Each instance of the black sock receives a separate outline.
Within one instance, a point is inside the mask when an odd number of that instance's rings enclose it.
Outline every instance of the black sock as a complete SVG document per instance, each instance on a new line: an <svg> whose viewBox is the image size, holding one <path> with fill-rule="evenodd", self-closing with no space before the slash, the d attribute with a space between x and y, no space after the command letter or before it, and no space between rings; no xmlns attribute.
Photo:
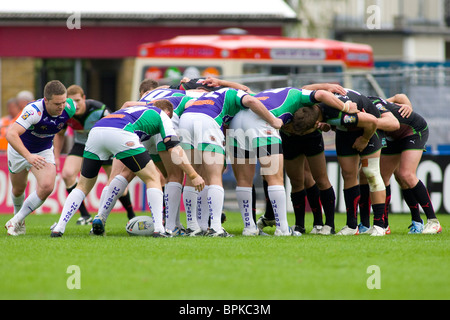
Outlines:
<svg viewBox="0 0 450 320"><path fill-rule="evenodd" d="M88 219L91 217L85 205L84 200L80 205L78 210L80 213L82 218L87 219ZM70 192L76 188L77 184L76 182L72 187L68 188L66 188L67 193L70 194Z"/></svg>
<svg viewBox="0 0 450 320"><path fill-rule="evenodd" d="M415 197L422 208L428 220L429 219L435 219L436 217L434 209L427 189L422 182L420 179L416 186L412 189L413 192Z"/></svg>
<svg viewBox="0 0 450 320"><path fill-rule="evenodd" d="M268 191L268 184L264 179L263 182L263 186L265 197L266 206L265 211L264 217L269 220L273 220L275 219L273 210L272 205L269 198Z"/></svg>
<svg viewBox="0 0 450 320"><path fill-rule="evenodd" d="M359 205L360 215L360 220L363 226L367 227L368 229L370 226L370 215L371 209L370 192L370 188L368 184L364 184L360 185L360 193L361 193Z"/></svg>
<svg viewBox="0 0 450 320"><path fill-rule="evenodd" d="M385 211L385 203L380 203L382 204L374 204L372 205L373 213L373 224L380 227L384 228L384 219L383 219Z"/></svg>
<svg viewBox="0 0 450 320"><path fill-rule="evenodd" d="M119 200L127 212L127 215L128 219L131 219L135 217L135 215L131 201L130 196L128 191L126 194L119 198Z"/></svg>
<svg viewBox="0 0 450 320"><path fill-rule="evenodd" d="M291 199L293 206L295 217L295 225L299 226L303 228L305 227L305 216L306 196L306 192L305 190L301 190L301 191L293 193L291 193Z"/></svg>
<svg viewBox="0 0 450 320"><path fill-rule="evenodd" d="M306 188L306 193L309 205L313 214L313 226L319 225L323 227L322 208L320 200L320 191L316 183L315 185L311 187L307 189Z"/></svg>
<svg viewBox="0 0 450 320"><path fill-rule="evenodd" d="M346 206L347 220L347 226L350 228L355 229L357 226L357 213L358 205L360 197L360 189L359 185L354 186L348 189L344 189L344 197Z"/></svg>
<svg viewBox="0 0 450 320"><path fill-rule="evenodd" d="M335 205L336 199L335 193L333 187L328 188L330 189L320 191L320 196L321 202L325 216L326 219L325 224L333 228L334 228Z"/></svg>
<svg viewBox="0 0 450 320"><path fill-rule="evenodd" d="M412 221L421 222L422 222L422 220L420 216L419 205L419 204L414 195L414 192L410 189L402 189L402 193L403 197L409 208L410 209Z"/></svg>
<svg viewBox="0 0 450 320"><path fill-rule="evenodd" d="M387 228L389 225L388 219L391 197L391 189L389 184L387 187L386 185L386 195L385 208L384 217L383 215L384 223L384 228Z"/></svg>

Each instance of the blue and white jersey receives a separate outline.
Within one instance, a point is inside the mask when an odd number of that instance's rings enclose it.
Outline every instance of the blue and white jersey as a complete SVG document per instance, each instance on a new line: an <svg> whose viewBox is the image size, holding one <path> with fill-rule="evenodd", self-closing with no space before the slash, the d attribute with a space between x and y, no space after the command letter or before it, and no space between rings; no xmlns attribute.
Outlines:
<svg viewBox="0 0 450 320"><path fill-rule="evenodd" d="M68 98L64 109L61 115L53 117L47 111L45 104L44 99L40 99L30 103L23 109L21 114L15 122L26 129L25 133L20 136L21 140L30 153L37 153L52 148L54 136L62 129L63 129L68 120L73 117L76 111L75 103L72 99Z"/></svg>
<svg viewBox="0 0 450 320"><path fill-rule="evenodd" d="M94 126L94 128L99 127L109 127L116 128L132 132L138 135L141 141L145 141L154 135L159 134L164 138L171 136L177 136L172 123L172 122L165 112L158 108L153 106L130 106L130 107L119 110L99 120Z"/></svg>
<svg viewBox="0 0 450 320"><path fill-rule="evenodd" d="M184 96L186 95L186 91L173 89L155 89L145 94L139 101L149 102L160 99L163 99L167 97L176 96Z"/></svg>

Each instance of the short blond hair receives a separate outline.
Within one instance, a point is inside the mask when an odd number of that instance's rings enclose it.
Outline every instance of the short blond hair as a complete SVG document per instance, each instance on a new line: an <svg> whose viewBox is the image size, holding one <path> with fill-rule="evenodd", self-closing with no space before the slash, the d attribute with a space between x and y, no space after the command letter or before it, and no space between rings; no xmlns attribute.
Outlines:
<svg viewBox="0 0 450 320"><path fill-rule="evenodd" d="M70 95L75 95L79 93L81 96L85 96L84 91L80 86L76 85L72 85L67 88L67 94Z"/></svg>

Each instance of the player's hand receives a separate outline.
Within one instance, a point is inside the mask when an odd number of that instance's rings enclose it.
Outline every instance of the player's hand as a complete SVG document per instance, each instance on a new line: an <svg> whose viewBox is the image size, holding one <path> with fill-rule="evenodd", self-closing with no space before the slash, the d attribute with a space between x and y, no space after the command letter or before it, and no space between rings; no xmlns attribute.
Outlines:
<svg viewBox="0 0 450 320"><path fill-rule="evenodd" d="M204 189L205 185L205 182L203 178L199 175L198 175L193 179L191 179L191 181L197 191L200 192Z"/></svg>
<svg viewBox="0 0 450 320"><path fill-rule="evenodd" d="M369 142L370 141L362 136L359 136L355 141L352 147L353 148L357 150L358 152L362 152L367 146Z"/></svg>
<svg viewBox="0 0 450 320"><path fill-rule="evenodd" d="M413 110L411 106L406 104L397 104L402 107L399 110L400 115L404 118L408 118L411 114Z"/></svg>
<svg viewBox="0 0 450 320"><path fill-rule="evenodd" d="M329 132L331 129L331 125L327 124L329 123L319 122L317 125L317 129L321 130L323 132Z"/></svg>
<svg viewBox="0 0 450 320"><path fill-rule="evenodd" d="M340 95L345 96L347 95L347 91L341 85L329 83L327 86L326 90L332 93L336 93Z"/></svg>
<svg viewBox="0 0 450 320"><path fill-rule="evenodd" d="M220 86L220 80L216 78L212 77L208 76L210 77L208 77L202 81L202 84L212 87L216 87Z"/></svg>
<svg viewBox="0 0 450 320"><path fill-rule="evenodd" d="M270 124L273 128L277 129L281 129L281 128L284 124L284 123L281 119L277 118L273 118L273 119Z"/></svg>
<svg viewBox="0 0 450 320"><path fill-rule="evenodd" d="M36 154L31 154L27 159L28 162L37 169L39 170L44 168L47 162L46 162L45 158Z"/></svg>

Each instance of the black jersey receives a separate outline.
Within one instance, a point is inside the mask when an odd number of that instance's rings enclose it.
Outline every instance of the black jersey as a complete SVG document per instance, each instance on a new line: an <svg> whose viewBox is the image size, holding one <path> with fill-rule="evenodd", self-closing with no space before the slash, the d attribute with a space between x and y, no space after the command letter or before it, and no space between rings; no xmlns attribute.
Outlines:
<svg viewBox="0 0 450 320"><path fill-rule="evenodd" d="M400 128L398 130L391 132L385 132L387 139L392 141L396 141L415 134L420 133L428 129L427 121L421 116L415 112L412 112L408 118L404 118L400 113L401 106L394 103L389 102L379 97L368 97L376 108L380 111L381 114L388 112L391 112L398 120L400 124Z"/></svg>
<svg viewBox="0 0 450 320"><path fill-rule="evenodd" d="M322 109L323 121L331 125L336 126L337 129L342 131L355 130L361 130L363 129L357 128L358 120L357 114L353 114L345 113L341 111L334 108L330 107L323 103L318 106ZM374 105L370 99L366 96L354 90L346 89L348 94L344 96L335 94L340 100L344 102L351 101L357 104L357 109L373 115L377 118L380 118L380 112Z"/></svg>
<svg viewBox="0 0 450 320"><path fill-rule="evenodd" d="M66 123L73 129L75 133L74 137L75 143L85 144L90 130L95 124L99 120L105 116L109 115L112 112L106 106L105 104L97 100L87 99L86 102L86 110L83 114L79 115L75 115L72 119Z"/></svg>

